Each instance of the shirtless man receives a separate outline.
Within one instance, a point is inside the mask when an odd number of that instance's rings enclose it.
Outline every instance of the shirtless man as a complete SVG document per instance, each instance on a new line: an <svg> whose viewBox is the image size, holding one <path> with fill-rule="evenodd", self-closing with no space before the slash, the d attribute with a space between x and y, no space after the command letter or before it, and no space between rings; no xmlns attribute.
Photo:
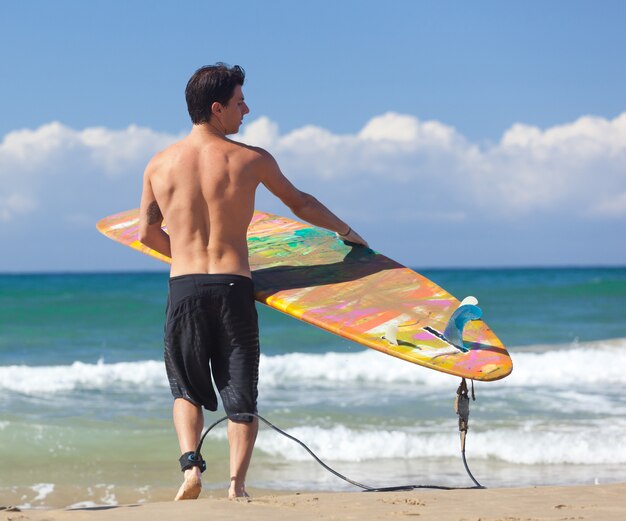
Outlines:
<svg viewBox="0 0 626 521"><path fill-rule="evenodd" d="M197 498L201 491L201 474L206 464L193 456L203 429L203 408L217 410L217 398L211 382L211 371L229 419L227 432L230 449L230 498L245 496L245 479L258 429L258 418L243 413L256 413L259 350L257 317L247 250L246 232L253 214L256 187L262 183L301 219L338 233L343 240L368 245L353 229L312 196L297 189L281 172L273 157L265 150L232 141L225 136L237 133L245 115L250 112L243 95L244 72L238 65L231 68L221 64L200 68L188 82L185 93L193 128L186 137L153 157L145 170L140 210L140 241L172 259L165 331L165 362L171 390L174 397L173 419L182 455L180 461L185 478L174 500ZM161 230L162 221L167 222L168 234Z"/></svg>

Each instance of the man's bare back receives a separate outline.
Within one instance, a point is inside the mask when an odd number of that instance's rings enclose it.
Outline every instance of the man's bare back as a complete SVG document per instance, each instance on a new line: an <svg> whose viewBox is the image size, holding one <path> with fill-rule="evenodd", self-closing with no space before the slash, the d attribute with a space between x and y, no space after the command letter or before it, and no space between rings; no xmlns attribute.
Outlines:
<svg viewBox="0 0 626 521"><path fill-rule="evenodd" d="M260 182L259 173L265 160L259 151L212 134L203 127L194 127L194 131L184 139L157 155L149 165L146 174L155 199L146 210L148 218L160 219L159 210L168 227L172 262L171 276L194 273L225 273L251 276L248 260L246 232L254 211L255 191Z"/></svg>

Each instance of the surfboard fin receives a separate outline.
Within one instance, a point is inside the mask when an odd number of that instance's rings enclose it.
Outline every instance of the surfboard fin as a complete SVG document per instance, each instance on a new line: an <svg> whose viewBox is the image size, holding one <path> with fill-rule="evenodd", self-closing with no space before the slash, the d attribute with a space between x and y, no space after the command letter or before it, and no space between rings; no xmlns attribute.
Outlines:
<svg viewBox="0 0 626 521"><path fill-rule="evenodd" d="M482 316L482 310L477 306L478 301L474 296L469 296L464 299L452 315L444 331L443 336L446 341L455 346L464 352L468 352L469 348L464 345L463 338L463 331L466 324L472 320L479 320Z"/></svg>
<svg viewBox="0 0 626 521"><path fill-rule="evenodd" d="M398 346L397 335L399 329L397 323L391 323L386 326L385 334L382 338L387 341L390 345Z"/></svg>

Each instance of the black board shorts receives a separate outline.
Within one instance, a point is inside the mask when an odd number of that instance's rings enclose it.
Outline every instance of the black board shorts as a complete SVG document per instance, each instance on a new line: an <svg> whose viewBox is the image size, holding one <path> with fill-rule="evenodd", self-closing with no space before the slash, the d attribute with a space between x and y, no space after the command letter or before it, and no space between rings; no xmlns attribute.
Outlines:
<svg viewBox="0 0 626 521"><path fill-rule="evenodd" d="M257 412L259 349L258 318L254 300L252 280L246 276L225 274L190 274L170 278L164 337L164 359L171 391L174 398L182 398L211 411L217 410L217 398L211 379L211 374L221 397L226 414L231 417L236 414ZM233 418L242 421L252 421L252 416Z"/></svg>

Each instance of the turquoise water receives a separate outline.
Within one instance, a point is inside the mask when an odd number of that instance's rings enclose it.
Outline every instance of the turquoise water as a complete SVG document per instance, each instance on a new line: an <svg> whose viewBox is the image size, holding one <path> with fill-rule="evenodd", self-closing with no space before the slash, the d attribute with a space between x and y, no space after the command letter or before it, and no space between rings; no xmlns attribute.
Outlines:
<svg viewBox="0 0 626 521"><path fill-rule="evenodd" d="M170 419L171 402L162 364L162 325L168 273L153 273L0 275L0 500L27 505L111 504L169 497L180 479L176 466L177 446ZM486 321L511 350L515 368L509 379L476 385L478 399L472 406L467 453L473 473L488 486L585 483L626 480L626 448L621 444L597 442L621 439L626 425L626 375L626 269L584 268L578 269L428 270L420 271L458 297L477 296ZM394 360L259 305L262 350L259 412L310 445L321 457L358 481L379 485L425 482L458 486L470 485L458 458L458 434L451 404L459 379ZM253 488L353 489L316 466L301 448L267 430L261 431L248 481ZM223 428L208 437L204 456L210 461L204 485L217 493L227 483L227 445ZM220 411L207 415L207 422L221 417Z"/></svg>

